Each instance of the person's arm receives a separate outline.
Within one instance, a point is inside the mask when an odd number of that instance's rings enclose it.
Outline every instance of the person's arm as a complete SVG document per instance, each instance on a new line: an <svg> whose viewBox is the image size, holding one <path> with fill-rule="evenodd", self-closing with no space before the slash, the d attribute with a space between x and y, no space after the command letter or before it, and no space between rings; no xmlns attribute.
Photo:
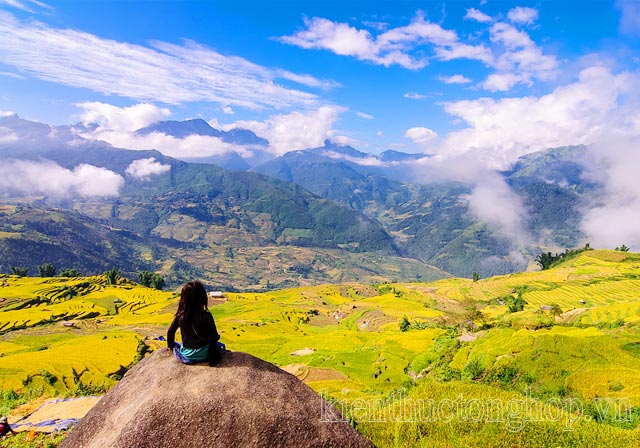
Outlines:
<svg viewBox="0 0 640 448"><path fill-rule="evenodd" d="M178 321L177 315L176 315L173 320L168 330L167 335L167 345L169 349L173 349L175 344L175 334L179 326Z"/></svg>
<svg viewBox="0 0 640 448"><path fill-rule="evenodd" d="M220 334L219 336L212 314L209 312L205 312L205 320L207 331L207 336L210 341L216 343L220 338Z"/></svg>

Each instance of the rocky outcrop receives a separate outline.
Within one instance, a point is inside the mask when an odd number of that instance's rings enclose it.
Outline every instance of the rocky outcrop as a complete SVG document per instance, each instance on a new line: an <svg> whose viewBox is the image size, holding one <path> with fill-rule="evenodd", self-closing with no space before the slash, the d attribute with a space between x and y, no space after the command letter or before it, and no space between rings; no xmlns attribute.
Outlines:
<svg viewBox="0 0 640 448"><path fill-rule="evenodd" d="M244 353L234 352L225 354L222 361L215 367L202 364L188 366L178 362L168 349L161 349L139 363L87 414L62 443L61 448L105 448L178 447L182 448L229 447L373 447L371 443L356 432L332 406L294 376L269 363Z"/></svg>

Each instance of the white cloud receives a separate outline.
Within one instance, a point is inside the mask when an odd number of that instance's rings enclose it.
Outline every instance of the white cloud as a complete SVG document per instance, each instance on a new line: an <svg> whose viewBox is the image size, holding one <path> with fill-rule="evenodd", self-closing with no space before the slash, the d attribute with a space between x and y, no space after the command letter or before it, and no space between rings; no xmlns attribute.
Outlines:
<svg viewBox="0 0 640 448"><path fill-rule="evenodd" d="M340 55L349 56L383 66L398 65L411 70L423 69L430 60L449 61L463 59L479 61L485 66L495 70L479 87L492 91L506 91L519 84L531 85L534 81L548 81L556 76L559 63L554 55L544 53L528 34L512 25L533 24L538 17L537 9L518 7L509 11L508 16L512 23L498 22L494 23L491 17L473 8L468 9L465 18L491 25L489 31L490 43L478 42L482 35L476 35L463 41L455 30L449 30L426 19L419 11L408 25L389 29L376 35L372 31L318 17L305 20L305 28L291 35L277 38L281 42L307 49L325 49Z"/></svg>
<svg viewBox="0 0 640 448"><path fill-rule="evenodd" d="M34 13L33 6L49 10L54 9L49 5L45 4L45 3L38 0L0 0L0 5L4 4L4 5L28 12Z"/></svg>
<svg viewBox="0 0 640 448"><path fill-rule="evenodd" d="M413 166L419 178L426 182L454 181L469 185L471 189L471 193L460 198L467 203L470 214L487 225L497 235L508 239L513 243L514 254L523 250L531 239L525 228L527 214L521 199L508 185L500 174L496 171L487 167L483 161L483 155L479 150L461 155L443 154L421 159L415 162Z"/></svg>
<svg viewBox="0 0 640 448"><path fill-rule="evenodd" d="M493 92L500 91L502 92L510 90L512 87L521 82L522 78L518 75L514 73L494 73L489 75L485 81L481 85L484 89Z"/></svg>
<svg viewBox="0 0 640 448"><path fill-rule="evenodd" d="M405 137L410 139L416 143L422 145L426 145L434 141L438 138L438 134L432 130L424 127L414 127L409 129L404 133Z"/></svg>
<svg viewBox="0 0 640 448"><path fill-rule="evenodd" d="M542 53L542 49L535 44L528 34L507 23L499 22L493 25L490 30L490 37L492 42L503 47L503 52L497 58L492 65L497 71L489 76L481 86L485 89L491 91L508 91L515 85L521 83L530 84L535 80L550 80L556 75L559 64L555 56Z"/></svg>
<svg viewBox="0 0 640 448"><path fill-rule="evenodd" d="M637 168L640 164L640 76L636 73L613 73L602 65L584 69L575 82L557 88L548 94L540 97L504 98L499 100L484 98L447 103L444 110L467 124L467 128L448 133L429 149L437 155L420 160L416 165L424 182L439 181L456 181L471 185L472 193L466 197L470 212L492 228L499 234L510 238L518 250L525 246L530 239L523 227L528 217L520 199L507 185L499 172L510 168L520 156L554 147L579 144L592 145L591 155L595 157L592 177L605 186L605 194L597 203L584 205L582 229L597 247L611 247L626 244L640 250L640 233L637 227L629 224L640 221L640 189L637 182Z"/></svg>
<svg viewBox="0 0 640 448"><path fill-rule="evenodd" d="M447 84L466 84L471 82L471 79L459 74L458 74L446 77L443 77L445 76L439 78L441 81Z"/></svg>
<svg viewBox="0 0 640 448"><path fill-rule="evenodd" d="M18 74L13 73L9 72L0 72L0 76L10 77L11 78L18 79L22 79L22 80L26 79L25 77Z"/></svg>
<svg viewBox="0 0 640 448"><path fill-rule="evenodd" d="M623 34L635 35L640 34L640 3L635 0L616 0L616 7L621 11L620 30Z"/></svg>
<svg viewBox="0 0 640 448"><path fill-rule="evenodd" d="M9 160L0 164L0 191L5 192L25 194L40 194L52 197L80 196L85 197L99 197L118 196L119 190L125 182L122 176L110 170L86 164L82 164L71 170L62 167L51 161L13 161Z"/></svg>
<svg viewBox="0 0 640 448"><path fill-rule="evenodd" d="M16 115L15 112L8 111L4 111L0 110L0 118L4 117L8 117L11 116Z"/></svg>
<svg viewBox="0 0 640 448"><path fill-rule="evenodd" d="M283 154L290 151L322 146L326 138L332 137L332 126L340 114L347 109L336 106L324 106L315 111L295 112L271 116L263 122L253 121L239 121L222 127L226 130L234 128L242 128L251 130L259 136L268 140L270 144L268 150L278 155Z"/></svg>
<svg viewBox="0 0 640 448"><path fill-rule="evenodd" d="M533 24L538 18L538 12L536 9L527 7L515 7L508 12L507 16L510 21L517 24Z"/></svg>
<svg viewBox="0 0 640 448"><path fill-rule="evenodd" d="M395 49L393 45L379 45L368 30L360 30L345 23L337 23L323 18L316 17L305 20L306 29L299 31L293 35L280 37L280 42L301 47L307 49L327 49L339 55L353 56L361 60L373 62L380 65L389 66L393 64L397 64L410 69L416 69L424 67L425 61L417 60L402 52Z"/></svg>
<svg viewBox="0 0 640 448"><path fill-rule="evenodd" d="M18 136L9 128L4 127L0 127L0 144L12 143L18 140ZM0 112L0 117L3 117L2 112ZM6 116L10 116L8 115L3 115Z"/></svg>
<svg viewBox="0 0 640 448"><path fill-rule="evenodd" d="M340 23L317 17L304 20L306 28L291 35L278 38L280 42L308 49L325 49L340 55L355 57L360 60L367 61L387 67L396 64L408 69L416 70L428 65L425 57L411 55L414 49L428 45L433 46L436 56L442 60L449 60L458 58L475 59L486 63L492 60L491 52L487 47L470 45L461 42L456 32L452 30L446 30L439 25L426 20L419 12L409 25L390 29L374 37L368 30L354 28L346 23Z"/></svg>
<svg viewBox="0 0 640 448"><path fill-rule="evenodd" d="M363 143L362 142L354 138L344 135L331 135L330 138L331 141L340 145L347 146L359 146Z"/></svg>
<svg viewBox="0 0 640 448"><path fill-rule="evenodd" d="M637 169L640 163L640 129L632 126L631 133L618 130L613 132L607 131L591 146L590 151L594 160L590 170L590 177L603 185L604 189L603 194L594 203L586 204L581 225L581 229L593 246L612 249L625 243L635 251L640 250L640 228L637 224L640 220L640 189Z"/></svg>
<svg viewBox="0 0 640 448"><path fill-rule="evenodd" d="M373 120L375 117L372 115L362 112L356 112L356 115L361 118L368 120Z"/></svg>
<svg viewBox="0 0 640 448"><path fill-rule="evenodd" d="M329 90L342 86L339 82L332 80L321 80L310 75L306 74L298 74L294 73L284 70L276 70L275 72L278 78L286 79L308 87L319 88L323 90Z"/></svg>
<svg viewBox="0 0 640 448"><path fill-rule="evenodd" d="M481 62L488 66L493 65L494 57L490 49L483 45L478 45L476 46L457 42L444 47L435 47L435 53L440 60L447 61L458 59L463 59L476 60Z"/></svg>
<svg viewBox="0 0 640 448"><path fill-rule="evenodd" d="M248 157L252 155L251 149L228 143L216 137L196 135L190 135L184 138L178 138L158 132L141 135L125 131L115 131L104 129L100 129L80 135L85 138L105 141L116 147L134 150L158 150L164 155L184 160L194 158L201 158L228 153L234 151L243 157Z"/></svg>
<svg viewBox="0 0 640 448"><path fill-rule="evenodd" d="M152 104L144 103L137 104L127 107L119 107L104 103L98 102L86 102L75 105L83 109L83 113L80 116L81 121L86 124L95 123L106 129L116 131L132 131L140 129L165 118L171 115L170 109L160 108Z"/></svg>
<svg viewBox="0 0 640 448"><path fill-rule="evenodd" d="M384 133L382 130L378 130L376 133L376 136L381 137L385 134Z"/></svg>
<svg viewBox="0 0 640 448"><path fill-rule="evenodd" d="M557 146L591 143L607 126L617 126L615 121L626 120L634 114L629 114L623 118L618 116L621 112L622 100L639 86L638 77L625 73L615 75L603 67L591 67L582 71L577 82L559 87L550 93L541 97L506 98L498 100L487 98L446 103L445 111L468 124L468 128L449 133L443 140L439 150L443 154L462 154L477 150L483 151L483 160L486 165L499 170L506 169L521 155ZM616 115L615 119L611 118L612 114Z"/></svg>
<svg viewBox="0 0 640 448"><path fill-rule="evenodd" d="M487 23L492 21L492 18L486 14L474 8L470 8L466 10L466 14L464 18L464 19L468 19L477 21L483 23Z"/></svg>
<svg viewBox="0 0 640 448"><path fill-rule="evenodd" d="M345 160L352 163L363 166L388 166L397 165L397 162L393 163L389 163L381 161L376 157L372 155L368 155L367 157L355 157L344 154L331 151L323 151L322 155L329 157L333 159L341 160Z"/></svg>
<svg viewBox="0 0 640 448"><path fill-rule="evenodd" d="M406 92L403 96L405 97L403 98L418 100L426 98L426 96L425 95L414 92Z"/></svg>
<svg viewBox="0 0 640 448"><path fill-rule="evenodd" d="M18 68L25 75L78 88L85 88L108 95L118 95L143 101L157 101L169 104L203 101L209 101L256 109L268 107L278 109L290 107L316 107L319 102L317 95L283 87L274 82L280 77L297 82L322 85L323 81L315 80L308 75L295 76L289 72L262 67L240 57L226 56L191 41L178 45L154 41L149 47L101 38L91 34L69 29L57 29L38 22L22 23L9 14L0 12L0 59L4 64Z"/></svg>
<svg viewBox="0 0 640 448"><path fill-rule="evenodd" d="M502 177L495 172L487 175L474 186L470 195L465 197L469 202L469 211L477 218L486 224L499 235L507 238L514 243L516 249L523 250L529 242L530 237L525 229L525 219L527 215L521 198L510 188Z"/></svg>
<svg viewBox="0 0 640 448"><path fill-rule="evenodd" d="M126 168L125 173L133 177L143 180L149 180L152 175L159 175L170 171L171 167L172 166L159 163L154 157L149 158L139 159L134 161Z"/></svg>
<svg viewBox="0 0 640 448"><path fill-rule="evenodd" d="M228 105L224 105L221 109L224 114L228 115L232 115L235 113L232 107Z"/></svg>

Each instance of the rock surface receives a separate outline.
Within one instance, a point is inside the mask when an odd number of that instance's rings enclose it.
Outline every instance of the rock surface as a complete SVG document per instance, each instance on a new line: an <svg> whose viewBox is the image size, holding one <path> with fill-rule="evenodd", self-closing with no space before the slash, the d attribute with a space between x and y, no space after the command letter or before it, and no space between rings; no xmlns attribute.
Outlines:
<svg viewBox="0 0 640 448"><path fill-rule="evenodd" d="M373 447L371 443L356 432L332 406L294 376L269 363L244 353L237 352L225 353L221 362L215 368L202 364L188 366L178 362L168 349L161 349L136 365L124 377L81 421L61 444L60 448L104 448L179 447L183 448L224 447Z"/></svg>

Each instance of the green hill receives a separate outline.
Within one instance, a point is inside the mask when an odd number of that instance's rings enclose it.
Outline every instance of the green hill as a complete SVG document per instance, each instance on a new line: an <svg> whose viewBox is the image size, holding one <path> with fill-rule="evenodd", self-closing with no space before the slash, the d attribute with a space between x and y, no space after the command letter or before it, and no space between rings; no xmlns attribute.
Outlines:
<svg viewBox="0 0 640 448"><path fill-rule="evenodd" d="M367 284L341 284L303 287L260 293L226 293L224 299L209 303L224 341L231 350L245 351L272 362L293 373L344 411L359 430L378 446L547 446L551 436L555 446L635 446L639 443L640 375L638 342L640 334L640 254L611 251L586 251L548 271L519 273L478 280L446 279L428 283ZM107 388L148 344L151 348L164 345L153 338L164 334L177 304L176 295L143 288L129 282L109 286L102 277L67 280L2 276L0 311L0 383L4 391L15 389L25 396L35 390L50 394ZM522 298L522 310L508 309ZM71 328L61 322L74 322Z"/></svg>

